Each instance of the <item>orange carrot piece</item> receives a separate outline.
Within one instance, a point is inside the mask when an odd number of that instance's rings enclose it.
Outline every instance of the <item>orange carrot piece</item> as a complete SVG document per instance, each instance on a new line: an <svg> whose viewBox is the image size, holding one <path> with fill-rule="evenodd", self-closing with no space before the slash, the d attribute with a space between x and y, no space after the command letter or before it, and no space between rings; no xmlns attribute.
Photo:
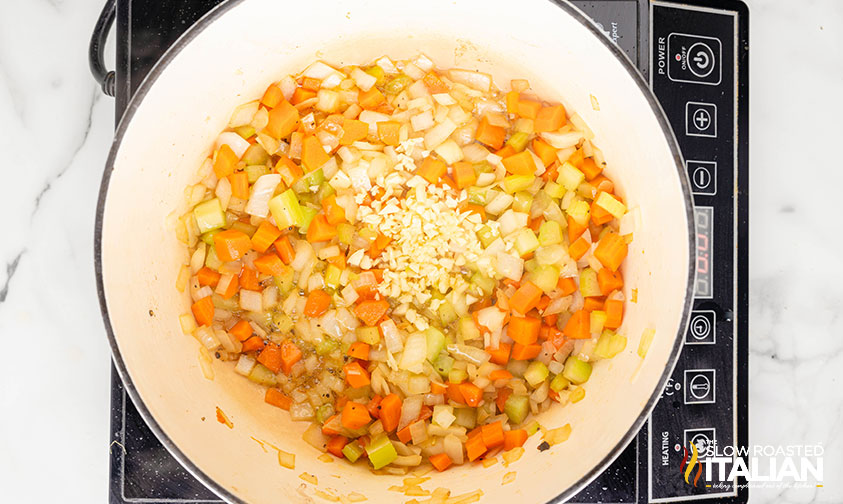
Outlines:
<svg viewBox="0 0 843 504"><path fill-rule="evenodd" d="M614 216L596 203L596 199L592 203L590 209L590 214L591 220L595 225L599 226L607 223L614 219Z"/></svg>
<svg viewBox="0 0 843 504"><path fill-rule="evenodd" d="M470 436L465 445L468 460L473 461L477 459L484 454L487 450L487 448L483 442L482 434L477 434L479 435Z"/></svg>
<svg viewBox="0 0 843 504"><path fill-rule="evenodd" d="M342 127L343 133L339 140L340 145L350 145L356 141L365 140L367 137L369 128L368 124L362 121L354 119L345 119Z"/></svg>
<svg viewBox="0 0 843 504"><path fill-rule="evenodd" d="M600 175L603 169L602 167L597 165L593 158L584 158L581 169L585 175L588 181L592 181L599 175Z"/></svg>
<svg viewBox="0 0 843 504"><path fill-rule="evenodd" d="M523 345L527 345L537 342L539 331L541 327L541 320L533 317L520 317L514 316L510 318L508 326L507 333L514 341Z"/></svg>
<svg viewBox="0 0 843 504"><path fill-rule="evenodd" d="M366 406L369 413L372 418L380 418L380 408L379 406L383 399L379 394L375 394L369 401Z"/></svg>
<svg viewBox="0 0 843 504"><path fill-rule="evenodd" d="M481 428L481 433L483 441L487 448L490 449L503 445L504 441L504 432L502 427L502 423L500 420L495 422L483 425Z"/></svg>
<svg viewBox="0 0 843 504"><path fill-rule="evenodd" d="M583 311L589 312L602 309L604 302L604 297L586 297L584 300Z"/></svg>
<svg viewBox="0 0 843 504"><path fill-rule="evenodd" d="M281 276L289 269L276 254L268 253L258 258L253 261L256 268L259 272L268 275L277 276Z"/></svg>
<svg viewBox="0 0 843 504"><path fill-rule="evenodd" d="M502 148L494 152L494 154L502 158L508 157L518 153L513 146L507 144Z"/></svg>
<svg viewBox="0 0 843 504"><path fill-rule="evenodd" d="M478 387L472 383L468 382L459 383L459 390L467 405L472 407L476 407L481 403L483 391Z"/></svg>
<svg viewBox="0 0 843 504"><path fill-rule="evenodd" d="M536 165L530 153L526 150L519 153L511 155L502 159L502 162L507 172L516 175L533 175L536 170Z"/></svg>
<svg viewBox="0 0 843 504"><path fill-rule="evenodd" d="M498 389L498 391L495 400L498 412L503 413L505 408L505 404L507 400L512 394L512 389L506 387Z"/></svg>
<svg viewBox="0 0 843 504"><path fill-rule="evenodd" d="M456 162L453 167L454 180L458 190L472 185L477 181L477 175L472 164L468 162Z"/></svg>
<svg viewBox="0 0 843 504"><path fill-rule="evenodd" d="M357 304L354 310L355 315L367 326L375 326L386 314L389 308L389 303L385 300L366 300Z"/></svg>
<svg viewBox="0 0 843 504"><path fill-rule="evenodd" d="M278 139L284 138L290 135L296 129L300 119L298 110L291 104L284 99L275 107L269 111L269 119L264 131L271 136Z"/></svg>
<svg viewBox="0 0 843 504"><path fill-rule="evenodd" d="M373 87L368 91L358 93L358 105L364 109L373 109L385 101L385 96L375 87Z"/></svg>
<svg viewBox="0 0 843 504"><path fill-rule="evenodd" d="M306 233L306 239L312 243L330 240L337 236L337 228L328 222L326 217L323 213L319 213L314 217L309 226Z"/></svg>
<svg viewBox="0 0 843 504"><path fill-rule="evenodd" d="M282 236L274 242L275 249L277 254L280 258L284 264L288 265L294 260L295 256L295 252L293 247L288 237L286 236Z"/></svg>
<svg viewBox="0 0 843 504"><path fill-rule="evenodd" d="M416 174L422 177L432 184L437 183L442 176L447 172L447 166L444 161L428 156L425 159L417 170Z"/></svg>
<svg viewBox="0 0 843 504"><path fill-rule="evenodd" d="M358 341L351 344L348 349L347 353L350 357L366 361L369 359L370 345L363 342Z"/></svg>
<svg viewBox="0 0 843 504"><path fill-rule="evenodd" d="M197 273L197 278L200 285L205 286L209 286L215 288L220 280L221 274L211 269L206 266L200 269Z"/></svg>
<svg viewBox="0 0 843 504"><path fill-rule="evenodd" d="M305 315L312 318L318 317L325 313L329 309L332 302L331 296L322 289L317 289L310 292L305 303L304 314Z"/></svg>
<svg viewBox="0 0 843 504"><path fill-rule="evenodd" d="M236 337L238 341L243 342L247 340L255 333L248 321L241 320L231 327L228 332Z"/></svg>
<svg viewBox="0 0 843 504"><path fill-rule="evenodd" d="M371 383L369 373L361 366L359 362L355 361L346 364L342 367L345 374L346 382L353 388L358 388L366 386Z"/></svg>
<svg viewBox="0 0 843 504"><path fill-rule="evenodd" d="M286 155L282 154L275 166L275 171L281 175L282 179L287 186L291 186L304 175L302 168Z"/></svg>
<svg viewBox="0 0 843 504"><path fill-rule="evenodd" d="M268 220L263 220L251 238L252 248L261 253L265 253L270 246L281 236L282 232L275 226L271 224Z"/></svg>
<svg viewBox="0 0 843 504"><path fill-rule="evenodd" d="M500 126L495 126L490 124L485 114L479 123L476 133L476 140L495 150L501 149L504 143L506 136L506 129Z"/></svg>
<svg viewBox="0 0 843 504"><path fill-rule="evenodd" d="M291 98L291 102L293 105L297 105L303 102L312 98L316 97L316 93L312 90L306 89L304 87L296 88Z"/></svg>
<svg viewBox="0 0 843 504"><path fill-rule="evenodd" d="M517 106L517 115L526 118L532 119L536 119L540 110L542 107L541 103L536 101L524 99L519 99Z"/></svg>
<svg viewBox="0 0 843 504"><path fill-rule="evenodd" d="M318 139L312 135L308 135L303 140L301 160L305 172L311 172L316 170L323 166L326 162L330 160L330 155L326 152Z"/></svg>
<svg viewBox="0 0 843 504"><path fill-rule="evenodd" d="M402 429L397 432L397 436L402 443L407 444L412 440L412 435L408 425Z"/></svg>
<svg viewBox="0 0 843 504"><path fill-rule="evenodd" d="M511 349L511 344L507 343L500 343L498 349L493 349L487 346L485 350L490 356L490 362L501 365L506 365L509 360L510 353Z"/></svg>
<svg viewBox="0 0 843 504"><path fill-rule="evenodd" d="M594 251L594 257L598 259L604 267L608 268L614 272L618 269L628 253L628 247L626 241L618 234L613 232L609 232L602 237Z"/></svg>
<svg viewBox="0 0 843 504"><path fill-rule="evenodd" d="M622 289L624 284L622 274L618 271L612 272L607 268L603 268L598 272L597 279L598 277L598 282L601 292L604 296L608 295L613 291Z"/></svg>
<svg viewBox="0 0 843 504"><path fill-rule="evenodd" d="M556 149L539 138L535 138L532 142L532 148L535 153L542 161L545 166L550 166L557 158L557 151Z"/></svg>
<svg viewBox="0 0 843 504"><path fill-rule="evenodd" d="M365 426L372 420L365 406L361 404L352 401L348 401L342 411L341 418L341 422L344 427L350 430L355 430Z"/></svg>
<svg viewBox="0 0 843 504"><path fill-rule="evenodd" d="M257 271L248 267L244 266L241 271L239 278L239 282L242 289L250 290L255 291L261 290Z"/></svg>
<svg viewBox="0 0 843 504"><path fill-rule="evenodd" d="M560 278L557 283L557 287L562 291L562 295L565 296L572 294L577 291L577 283L574 277L566 277L564 278Z"/></svg>
<svg viewBox="0 0 843 504"><path fill-rule="evenodd" d="M489 379L493 381L498 380L506 379L510 379L514 376L508 371L504 369L502 370L495 370L489 373Z"/></svg>
<svg viewBox="0 0 843 504"><path fill-rule="evenodd" d="M321 204L326 217L327 222L332 225L336 225L346 221L345 211L336 201L336 195L332 194L322 200Z"/></svg>
<svg viewBox="0 0 843 504"><path fill-rule="evenodd" d="M263 349L265 345L264 341L258 336L253 336L242 343L242 347L241 352L246 353Z"/></svg>
<svg viewBox="0 0 843 504"><path fill-rule="evenodd" d="M302 359L302 353L298 346L290 340L286 340L281 344L282 358L282 371L289 376L292 366Z"/></svg>
<svg viewBox="0 0 843 504"><path fill-rule="evenodd" d="M585 339L590 338L590 313L583 309L581 309L573 314L563 329L563 333L567 338L576 339Z"/></svg>
<svg viewBox="0 0 843 504"><path fill-rule="evenodd" d="M214 311L214 307L211 296L206 296L193 303L191 307L191 310L197 322L201 326L209 326L213 323Z"/></svg>
<svg viewBox="0 0 843 504"><path fill-rule="evenodd" d="M623 301L612 299L607 299L604 304L604 310L607 316L604 327L611 329L618 329L622 323L623 317Z"/></svg>
<svg viewBox="0 0 843 504"><path fill-rule="evenodd" d="M399 141L399 132L401 125L401 123L397 121L381 121L376 124L378 136L381 141L382 142L387 145L394 146L398 145Z"/></svg>
<svg viewBox="0 0 843 504"><path fill-rule="evenodd" d="M326 419L322 426L321 430L324 435L329 436L334 436L339 434L339 432L333 428L336 424L337 419L341 414L335 414ZM346 404L347 398L343 396L337 401L337 405L336 409L339 409ZM340 406L340 399L345 400Z"/></svg>
<svg viewBox="0 0 843 504"><path fill-rule="evenodd" d="M541 350L541 345L537 344L523 345L519 343L514 343L512 348L511 357L515 360L531 360L538 356Z"/></svg>
<svg viewBox="0 0 843 504"><path fill-rule="evenodd" d="M588 227L587 225L583 225L576 222L572 217L568 216L567 219L568 231L568 235L569 243L572 243L580 237L583 236L582 235Z"/></svg>
<svg viewBox="0 0 843 504"><path fill-rule="evenodd" d="M346 437L339 435L330 438L326 444L326 448L327 452L339 458L343 458L344 456L342 451L344 447L349 441Z"/></svg>
<svg viewBox="0 0 843 504"><path fill-rule="evenodd" d="M520 94L516 91L511 91L506 93L505 98L506 109L507 113L513 114L517 113L518 105L520 98Z"/></svg>
<svg viewBox="0 0 843 504"><path fill-rule="evenodd" d="M423 77L423 81L430 93L434 94L448 92L448 87L435 72L429 72Z"/></svg>
<svg viewBox="0 0 843 504"><path fill-rule="evenodd" d="M507 451L517 447L521 447L526 441L528 437L527 431L524 429L512 429L504 432L503 450Z"/></svg>
<svg viewBox="0 0 843 504"><path fill-rule="evenodd" d="M391 238L379 232L377 236L373 241L370 246L369 251L369 256L374 259L378 258L383 251L391 241Z"/></svg>
<svg viewBox="0 0 843 504"><path fill-rule="evenodd" d="M239 290L239 277L234 275L224 292L220 293L220 294L224 299L228 299L235 295Z"/></svg>
<svg viewBox="0 0 843 504"><path fill-rule="evenodd" d="M265 395L265 402L269 404L285 410L289 410L292 403L292 399L277 389L273 388L267 388Z"/></svg>
<svg viewBox="0 0 843 504"><path fill-rule="evenodd" d="M389 394L379 403L379 417L386 432L393 432L397 427L401 415L402 401L398 395L394 394Z"/></svg>
<svg viewBox="0 0 843 504"><path fill-rule="evenodd" d="M432 380L431 385L431 393L434 394L445 394L447 391L447 386L438 382Z"/></svg>
<svg viewBox="0 0 843 504"><path fill-rule="evenodd" d="M465 399L462 394L459 387L461 383L454 383L449 381L447 385L447 398L451 401L461 404L465 404Z"/></svg>
<svg viewBox="0 0 843 504"><path fill-rule="evenodd" d="M257 361L276 374L280 372L283 362L281 349L279 345L272 343L268 343L261 351L257 358Z"/></svg>
<svg viewBox="0 0 843 504"><path fill-rule="evenodd" d="M311 91L318 91L321 86L321 80L315 78L309 77L304 77L302 84L302 88Z"/></svg>
<svg viewBox="0 0 843 504"><path fill-rule="evenodd" d="M266 90L263 96L260 101L261 104L265 105L269 108L274 108L284 99L282 91L279 86L275 84L271 84Z"/></svg>
<svg viewBox="0 0 843 504"><path fill-rule="evenodd" d="M233 173L235 166L239 160L238 156L234 152L228 144L223 144L218 151L213 166L213 170L218 178L223 178Z"/></svg>
<svg viewBox="0 0 843 504"><path fill-rule="evenodd" d="M224 262L228 262L238 260L248 251L252 248L250 237L243 232L233 229L229 229L215 234L214 241L216 253L219 259Z"/></svg>
<svg viewBox="0 0 843 504"><path fill-rule="evenodd" d="M232 173L227 177L231 186L232 196L241 199L248 200L250 196L248 177L246 173L241 171L241 172Z"/></svg>
<svg viewBox="0 0 843 504"><path fill-rule="evenodd" d="M537 305L543 295L543 291L530 281L525 281L516 291L509 300L509 307L520 314L526 314Z"/></svg>
<svg viewBox="0 0 843 504"><path fill-rule="evenodd" d="M584 237L581 236L574 241L569 247L568 254L576 261L583 257L589 249L591 245Z"/></svg>
<svg viewBox="0 0 843 504"><path fill-rule="evenodd" d="M535 118L534 125L534 129L536 133L545 132L551 132L556 131L563 127L567 121L565 108L561 105L555 105L557 106L542 107L538 112Z"/></svg>
<svg viewBox="0 0 843 504"><path fill-rule="evenodd" d="M428 459L433 466L440 472L444 471L452 465L452 461L449 456L445 453L440 453L433 455L429 456Z"/></svg>

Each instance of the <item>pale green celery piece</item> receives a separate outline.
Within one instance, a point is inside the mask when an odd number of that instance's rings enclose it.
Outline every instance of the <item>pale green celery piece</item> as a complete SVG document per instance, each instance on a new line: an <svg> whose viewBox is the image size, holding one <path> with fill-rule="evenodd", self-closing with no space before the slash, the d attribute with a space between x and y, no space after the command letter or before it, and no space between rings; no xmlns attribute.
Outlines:
<svg viewBox="0 0 843 504"><path fill-rule="evenodd" d="M306 180L308 187L320 186L325 180L324 173L321 167L304 175L304 180Z"/></svg>
<svg viewBox="0 0 843 504"><path fill-rule="evenodd" d="M412 83L413 79L406 75L402 74L398 74L387 82L384 86L384 93L394 95L399 93Z"/></svg>
<svg viewBox="0 0 843 504"><path fill-rule="evenodd" d="M306 234L308 228L313 219L318 214L318 210L312 207L308 206L302 206L301 209L303 217L302 225L299 227L299 231L303 234Z"/></svg>
<svg viewBox="0 0 843 504"><path fill-rule="evenodd" d="M524 374L524 378L532 387L536 388L543 382L546 380L549 374L549 370L545 364L539 361L532 361L528 366Z"/></svg>
<svg viewBox="0 0 843 504"><path fill-rule="evenodd" d="M544 213L547 208L551 205L555 205L556 204L552 198L544 191L540 191L534 195L533 203L531 206L530 213L535 215L537 214Z"/></svg>
<svg viewBox="0 0 843 504"><path fill-rule="evenodd" d="M484 248L488 247L496 238L492 230L488 226L484 225L475 232L477 236Z"/></svg>
<svg viewBox="0 0 843 504"><path fill-rule="evenodd" d="M282 295L286 296L292 289L294 285L294 270L291 268L286 268L282 275L274 276L273 279L276 286Z"/></svg>
<svg viewBox="0 0 843 504"><path fill-rule="evenodd" d="M364 227L359 230L358 234L363 238L369 242L375 240L378 235L377 231L369 227Z"/></svg>
<svg viewBox="0 0 843 504"><path fill-rule="evenodd" d="M452 368L448 374L448 381L452 383L461 383L467 379L468 375L465 369L457 368Z"/></svg>
<svg viewBox="0 0 843 504"><path fill-rule="evenodd" d="M215 235L221 231L217 229L215 230L209 231L200 235L200 239L205 243L212 246L215 244L214 239Z"/></svg>
<svg viewBox="0 0 843 504"><path fill-rule="evenodd" d="M529 192L523 191L519 191L514 196L514 200L512 204L513 211L524 213L530 213L530 209L532 205L533 197Z"/></svg>
<svg viewBox="0 0 843 504"><path fill-rule="evenodd" d="M533 175L511 175L504 178L502 186L505 192L512 194L528 189L533 183L536 177Z"/></svg>
<svg viewBox="0 0 843 504"><path fill-rule="evenodd" d="M325 277L325 283L326 285L335 289L339 286L342 270L333 264L329 264L326 269L324 279Z"/></svg>
<svg viewBox="0 0 843 504"><path fill-rule="evenodd" d="M481 338L482 336L473 319L471 316L461 317L458 323L458 333L462 336L463 340L467 341Z"/></svg>
<svg viewBox="0 0 843 504"><path fill-rule="evenodd" d="M293 226L300 227L304 222L304 214L295 193L291 188L286 191L273 197L269 203L269 209L279 229L281 229Z"/></svg>
<svg viewBox="0 0 843 504"><path fill-rule="evenodd" d="M315 350L317 354L323 356L329 354L336 349L339 345L338 341L334 339L327 335L324 335L314 338L313 342Z"/></svg>
<svg viewBox="0 0 843 504"><path fill-rule="evenodd" d="M532 422L528 424L525 428L528 434L528 436L532 436L533 435L540 430L540 424L535 420L532 421Z"/></svg>
<svg viewBox="0 0 843 504"><path fill-rule="evenodd" d="M264 366L258 363L252 369L248 376L251 381L267 386L274 386L276 382L275 374Z"/></svg>
<svg viewBox="0 0 843 504"><path fill-rule="evenodd" d="M209 268L217 272L222 265L222 261L219 259L217 254L215 250L215 246L213 245L208 247L205 260L205 265Z"/></svg>
<svg viewBox="0 0 843 504"><path fill-rule="evenodd" d="M587 202L581 199L579 199L571 203L566 212L573 220L582 225L587 224L590 213L590 208ZM608 225L605 229L609 229Z"/></svg>
<svg viewBox="0 0 843 504"><path fill-rule="evenodd" d="M373 346L379 344L380 340L380 336L379 329L373 326L372 327L366 326L361 326L356 329L356 334L358 341L366 343Z"/></svg>
<svg viewBox="0 0 843 504"><path fill-rule="evenodd" d="M552 265L539 265L529 275L529 279L538 287L547 294L555 290L560 276L560 272L558 268Z"/></svg>
<svg viewBox="0 0 843 504"><path fill-rule="evenodd" d="M533 273L540 265L538 263L537 259L534 257L524 262L524 270L529 273Z"/></svg>
<svg viewBox="0 0 843 504"><path fill-rule="evenodd" d="M278 332L285 333L289 333L293 329L294 323L290 317L284 313L279 311L277 311L272 313L272 324Z"/></svg>
<svg viewBox="0 0 843 504"><path fill-rule="evenodd" d="M310 186L307 181L305 177L301 177L294 182L291 187L294 192L298 195L310 194Z"/></svg>
<svg viewBox="0 0 843 504"><path fill-rule="evenodd" d="M354 229L354 225L344 222L337 225L337 230L338 238L340 243L346 245L350 245L352 241L353 237Z"/></svg>
<svg viewBox="0 0 843 504"><path fill-rule="evenodd" d="M449 377L455 360L446 353L441 353L441 351L439 355L434 363L434 367L438 374L444 378Z"/></svg>
<svg viewBox="0 0 843 504"><path fill-rule="evenodd" d="M441 323L445 326L447 326L458 319L458 316L452 304L446 300L439 306L438 311Z"/></svg>
<svg viewBox="0 0 843 504"><path fill-rule="evenodd" d="M581 293L585 297L595 297L603 295L600 289L596 271L589 267L584 269L580 274L580 280L579 285Z"/></svg>
<svg viewBox="0 0 843 504"><path fill-rule="evenodd" d="M436 362L436 358L445 347L446 343L444 334L439 330L433 327L430 327L425 330L425 334L427 346L427 358L431 363Z"/></svg>
<svg viewBox="0 0 843 504"><path fill-rule="evenodd" d="M627 342L627 338L609 329L604 329L601 334L594 349L594 354L601 359L608 359L612 358L625 349Z"/></svg>
<svg viewBox="0 0 843 504"><path fill-rule="evenodd" d="M562 230L561 226L558 222L549 220L542 223L539 230L539 242L541 246L545 246L549 245L562 243L563 240L562 235Z"/></svg>
<svg viewBox="0 0 843 504"><path fill-rule="evenodd" d="M269 155L261 145L256 143L249 146L244 153L241 159L247 166L252 165L266 165L270 158Z"/></svg>
<svg viewBox="0 0 843 504"><path fill-rule="evenodd" d="M583 361L575 356L569 356L565 363L562 375L571 382L578 385L586 382L589 378L592 371L592 366L589 362Z"/></svg>
<svg viewBox="0 0 843 504"><path fill-rule="evenodd" d="M333 415L334 411L333 405L329 403L326 403L317 408L315 413L315 417L317 421L321 424L325 422L329 418Z"/></svg>
<svg viewBox="0 0 843 504"><path fill-rule="evenodd" d="M242 232L246 234L251 238L257 230L257 227L247 223L238 220L232 223L231 228Z"/></svg>
<svg viewBox="0 0 843 504"><path fill-rule="evenodd" d="M539 246L539 242L531 228L523 228L516 236L514 246L519 255L523 257L525 255L536 250Z"/></svg>
<svg viewBox="0 0 843 504"><path fill-rule="evenodd" d="M269 168L265 165L260 165L256 164L254 165L247 165L245 169L248 179L249 183L253 184L262 176L270 173Z"/></svg>
<svg viewBox="0 0 843 504"><path fill-rule="evenodd" d="M516 132L507 140L506 144L511 146L518 152L523 151L526 147L529 141L529 135L524 132Z"/></svg>
<svg viewBox="0 0 843 504"><path fill-rule="evenodd" d="M590 330L592 334L601 333L603 329L605 323L607 319L607 315L605 311L601 310L595 310L590 313Z"/></svg>
<svg viewBox="0 0 843 504"><path fill-rule="evenodd" d="M226 299L218 294L214 293L212 296L212 301L215 307L231 311L235 311L240 309L238 297L236 296Z"/></svg>
<svg viewBox="0 0 843 504"><path fill-rule="evenodd" d="M194 207L193 211L200 233L205 233L209 231L223 227L226 222L226 217L218 198L213 199L200 203Z"/></svg>
<svg viewBox="0 0 843 504"><path fill-rule="evenodd" d="M569 162L565 162L559 169L559 174L557 178L557 183L561 184L567 190L575 191L580 184L584 181L586 175Z"/></svg>
<svg viewBox="0 0 843 504"><path fill-rule="evenodd" d="M529 364L528 361L518 360L510 360L506 367L507 370L514 376L518 377L522 377L527 368Z"/></svg>
<svg viewBox="0 0 843 504"><path fill-rule="evenodd" d="M376 78L376 85L381 86L385 79L385 72L381 67L377 65L373 65L373 66L363 70L370 75Z"/></svg>
<svg viewBox="0 0 843 504"><path fill-rule="evenodd" d="M342 451L343 454L349 462L353 463L357 461L363 454L363 449L356 441L352 441L345 445Z"/></svg>
<svg viewBox="0 0 843 504"><path fill-rule="evenodd" d="M544 190L550 197L555 199L559 199L563 197L566 191L565 187L553 181L548 181L545 186Z"/></svg>
<svg viewBox="0 0 843 504"><path fill-rule="evenodd" d="M529 397L524 395L517 395L513 394L505 401L504 411L513 425L517 425L523 422L529 413Z"/></svg>
<svg viewBox="0 0 843 504"><path fill-rule="evenodd" d="M557 393L563 390L569 386L570 382L560 373L553 377L550 383L550 388Z"/></svg>
<svg viewBox="0 0 843 504"><path fill-rule="evenodd" d="M470 282L478 287L482 290L484 294L491 295L496 285L496 281L493 279L485 276L479 272L475 272L471 277Z"/></svg>
<svg viewBox="0 0 843 504"><path fill-rule="evenodd" d="M487 198L488 189L484 187L470 186L468 189L468 199L469 203L474 204L486 206Z"/></svg>
<svg viewBox="0 0 843 504"><path fill-rule="evenodd" d="M476 425L476 411L474 408L466 407L458 407L454 409L454 415L456 418L454 424L464 427L467 429L473 429Z"/></svg>
<svg viewBox="0 0 843 504"><path fill-rule="evenodd" d="M494 171L494 169L491 164L486 161L479 161L481 162L474 163L473 166L478 175L484 173L490 173Z"/></svg>
<svg viewBox="0 0 843 504"><path fill-rule="evenodd" d="M247 139L254 135L256 131L255 128L249 125L244 125L233 129L236 133L243 138Z"/></svg>
<svg viewBox="0 0 843 504"><path fill-rule="evenodd" d="M323 182L320 186L315 198L318 203L319 201L321 206L321 201L335 194L336 192L335 190L330 184Z"/></svg>
<svg viewBox="0 0 843 504"><path fill-rule="evenodd" d="M379 469L394 461L398 457L397 452L386 434L382 433L376 437L367 445L366 450L369 460L375 470Z"/></svg>

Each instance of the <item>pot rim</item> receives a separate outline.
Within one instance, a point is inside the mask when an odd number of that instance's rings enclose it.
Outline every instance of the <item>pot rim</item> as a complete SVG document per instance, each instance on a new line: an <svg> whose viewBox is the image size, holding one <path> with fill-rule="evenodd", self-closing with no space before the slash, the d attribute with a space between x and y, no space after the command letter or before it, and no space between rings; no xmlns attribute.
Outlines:
<svg viewBox="0 0 843 504"><path fill-rule="evenodd" d="M129 101L116 129L101 182L95 218L94 259L98 300L114 364L126 391L143 419L164 447L191 475L227 502L246 503L200 469L163 430L142 400L121 355L110 320L102 273L102 228L110 178L121 143L130 122L148 92L175 57L208 26L244 0L227 0L215 6L182 34L165 52L145 77ZM684 343L683 336L687 328L696 277L695 260L696 232L693 212L694 204L678 141L663 109L645 79L622 49L607 38L592 20L567 0L546 0L563 10L596 36L631 76L650 106L666 139L678 173L688 224L688 244L689 256L686 292L679 326L667 364L655 388L633 424L604 458L575 483L547 502L556 504L569 500L605 470L633 440L654 408L667 381L672 374Z"/></svg>

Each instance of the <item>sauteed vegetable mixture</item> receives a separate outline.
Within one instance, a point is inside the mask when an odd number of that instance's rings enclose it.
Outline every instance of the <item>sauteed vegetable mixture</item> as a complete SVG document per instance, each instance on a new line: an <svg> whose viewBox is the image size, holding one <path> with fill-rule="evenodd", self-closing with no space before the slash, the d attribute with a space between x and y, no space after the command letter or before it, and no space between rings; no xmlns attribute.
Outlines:
<svg viewBox="0 0 843 504"><path fill-rule="evenodd" d="M622 266L632 234L634 217L605 174L602 152L592 144L593 134L578 115L531 93L528 81L513 79L509 93L496 90L489 75L461 69L437 70L426 56L400 62L384 57L369 65L334 68L320 61L268 87L260 100L238 106L200 170L201 182L185 190L190 209L179 221L178 236L189 247L190 263L183 266L177 284L193 298L190 313L181 317L182 329L201 341L203 370L211 377L210 357L235 362L234 371L266 387L265 402L288 411L292 419L312 422L304 438L316 447L355 464L361 458L373 468L397 473L427 461L440 471L522 445L539 426L531 417L553 406L583 399L594 361L611 358L626 347L626 338L618 333L624 310Z"/></svg>

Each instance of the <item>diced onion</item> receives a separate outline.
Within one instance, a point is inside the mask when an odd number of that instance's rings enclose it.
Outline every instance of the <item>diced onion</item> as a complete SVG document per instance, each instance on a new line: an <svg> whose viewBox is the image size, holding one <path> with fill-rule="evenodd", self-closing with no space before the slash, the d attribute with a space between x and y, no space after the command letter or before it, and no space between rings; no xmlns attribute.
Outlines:
<svg viewBox="0 0 843 504"><path fill-rule="evenodd" d="M410 335L405 343L401 361L399 367L414 373L420 373L422 370L422 365L426 358L427 347L425 333L418 332Z"/></svg>
<svg viewBox="0 0 843 504"><path fill-rule="evenodd" d="M234 128L250 124L259 107L259 101L253 101L236 107L229 121L228 128Z"/></svg>
<svg viewBox="0 0 843 504"><path fill-rule="evenodd" d="M215 150L217 150L223 145L228 145L236 155L238 158L242 157L245 152L250 146L249 142L238 134L233 132L224 132L219 135L214 146Z"/></svg>
<svg viewBox="0 0 843 504"><path fill-rule="evenodd" d="M565 149L577 145L583 137L582 132L555 133L554 132L543 132L538 135L556 149Z"/></svg>
<svg viewBox="0 0 843 504"><path fill-rule="evenodd" d="M252 188L251 195L245 209L246 213L259 217L266 218L269 213L269 201L272 197L276 188L280 184L282 179L280 174L267 174L259 177L254 184Z"/></svg>
<svg viewBox="0 0 843 504"><path fill-rule="evenodd" d="M250 356L246 354L241 354L237 363L235 367L235 372L244 376L248 376L256 364L255 358Z"/></svg>
<svg viewBox="0 0 843 504"><path fill-rule="evenodd" d="M498 252L496 256L495 270L499 274L514 281L520 281L523 274L524 261L522 258L503 252Z"/></svg>
<svg viewBox="0 0 843 504"><path fill-rule="evenodd" d="M484 73L469 70L455 69L450 69L448 72L449 77L455 82L463 84L482 92L489 92L492 82L491 75Z"/></svg>
<svg viewBox="0 0 843 504"><path fill-rule="evenodd" d="M380 323L379 327L383 336L386 347L389 352L396 353L402 350L403 346L403 343L400 332L394 321L388 319Z"/></svg>
<svg viewBox="0 0 843 504"><path fill-rule="evenodd" d="M423 402L423 397L420 395L413 395L405 398L402 404L401 414L398 425L398 430L401 430L412 422L416 420L420 413Z"/></svg>

